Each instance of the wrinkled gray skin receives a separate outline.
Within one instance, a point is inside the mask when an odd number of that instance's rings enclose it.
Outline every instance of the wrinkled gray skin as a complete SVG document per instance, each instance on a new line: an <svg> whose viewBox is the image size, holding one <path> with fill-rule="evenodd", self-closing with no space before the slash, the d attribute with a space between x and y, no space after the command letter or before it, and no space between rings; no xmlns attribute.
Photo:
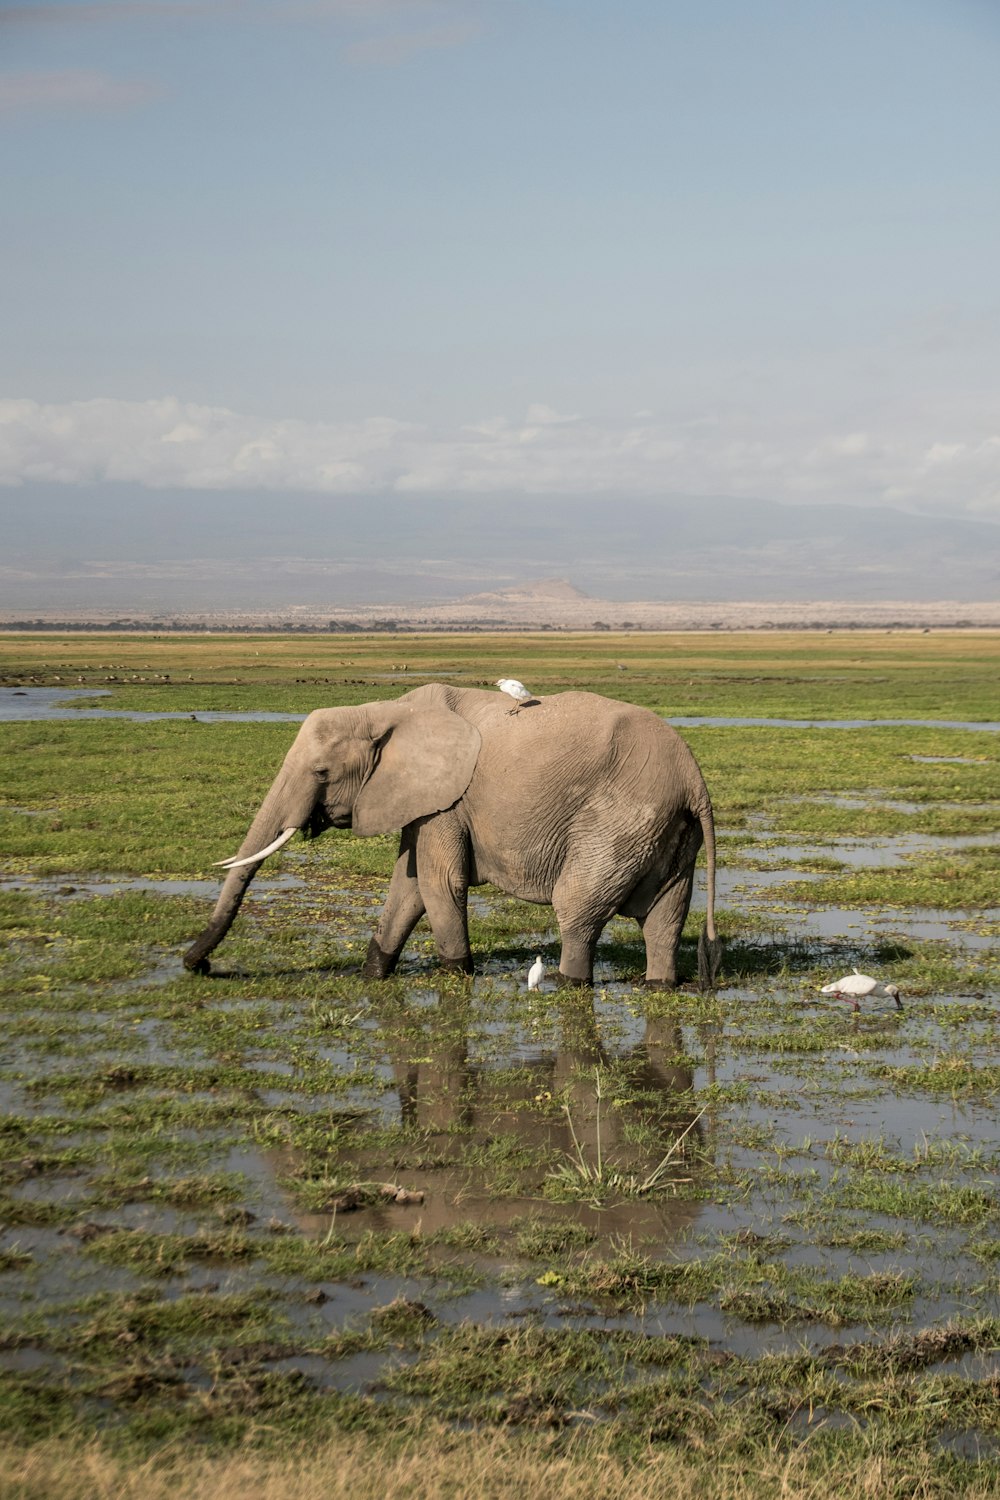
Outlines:
<svg viewBox="0 0 1000 1500"><path fill-rule="evenodd" d="M367 837L402 829L399 852L383 910L362 970L370 979L392 975L408 936L426 912L444 968L473 972L467 925L467 890L486 881L523 900L553 905L561 935L560 973L569 981L591 983L598 935L616 912L637 919L645 940L648 984L674 985L677 950L691 895L696 856L704 839L707 854L708 905L705 935L712 961L702 965L702 979L712 978L718 950L714 924L715 837L710 797L694 757L675 731L652 712L585 692L550 695L514 714L502 693L429 684L388 702L313 711L304 722L238 853L251 856L292 826L310 837L337 826ZM187 969L208 973L208 956L226 935L261 860L228 872L211 921L183 958Z"/></svg>

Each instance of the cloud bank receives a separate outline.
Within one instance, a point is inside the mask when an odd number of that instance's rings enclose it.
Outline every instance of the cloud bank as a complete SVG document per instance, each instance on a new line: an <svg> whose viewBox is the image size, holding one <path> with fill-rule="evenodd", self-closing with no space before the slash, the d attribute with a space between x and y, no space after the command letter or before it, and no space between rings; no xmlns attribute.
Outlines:
<svg viewBox="0 0 1000 1500"><path fill-rule="evenodd" d="M387 492L422 494L519 492L535 494L686 494L757 496L788 502L878 503L941 514L954 513L1000 520L1000 432L926 434L916 438L856 431L836 433L769 432L737 417L674 423L644 411L620 423L561 413L535 402L520 419L492 415L448 430L382 416L341 423L248 416L225 408L186 403L173 396L141 402L107 398L56 404L0 399L0 484L11 486L39 480L74 485L125 481L149 487L218 490L255 488L333 494Z"/></svg>
<svg viewBox="0 0 1000 1500"><path fill-rule="evenodd" d="M160 96L163 90L155 83L137 79L117 79L97 70L72 69L59 71L35 71L0 75L0 113L11 113L23 111L79 109L98 112L128 109L144 104Z"/></svg>

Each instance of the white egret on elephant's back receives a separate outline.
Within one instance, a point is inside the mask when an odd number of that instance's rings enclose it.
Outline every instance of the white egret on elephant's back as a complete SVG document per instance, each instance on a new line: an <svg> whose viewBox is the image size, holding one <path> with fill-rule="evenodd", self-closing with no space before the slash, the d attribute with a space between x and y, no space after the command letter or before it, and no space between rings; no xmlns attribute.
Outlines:
<svg viewBox="0 0 1000 1500"><path fill-rule="evenodd" d="M520 681L510 678L501 678L496 681L495 686L515 701L515 707L508 712L514 714L518 713L521 707L533 700L534 696Z"/></svg>

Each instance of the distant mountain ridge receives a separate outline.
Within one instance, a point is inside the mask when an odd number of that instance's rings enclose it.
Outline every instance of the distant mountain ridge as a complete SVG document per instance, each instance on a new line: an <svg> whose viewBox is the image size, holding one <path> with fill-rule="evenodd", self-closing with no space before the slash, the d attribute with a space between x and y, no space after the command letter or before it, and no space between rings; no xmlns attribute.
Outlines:
<svg viewBox="0 0 1000 1500"><path fill-rule="evenodd" d="M659 500L584 496L277 495L270 492L147 490L134 485L32 485L0 491L0 517L6 544L0 562L0 594L5 612L96 607L175 610L316 608L388 603L431 604L468 596L522 595L556 587L610 601L752 601L991 600L1000 596L1000 524L912 515L886 507L791 506L772 501L668 495Z"/></svg>

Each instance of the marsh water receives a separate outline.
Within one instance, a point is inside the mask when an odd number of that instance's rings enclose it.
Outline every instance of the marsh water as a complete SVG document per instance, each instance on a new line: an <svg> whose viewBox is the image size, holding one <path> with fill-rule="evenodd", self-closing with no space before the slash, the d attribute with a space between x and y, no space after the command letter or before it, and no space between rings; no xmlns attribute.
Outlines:
<svg viewBox="0 0 1000 1500"><path fill-rule="evenodd" d="M10 1023L0 1044L0 1094L8 1139L0 1236L0 1365L30 1381L76 1387L93 1379L90 1347L107 1309L267 1300L267 1342L243 1332L240 1359L312 1387L387 1401L426 1354L424 1341L388 1343L376 1332L393 1307L428 1325L427 1344L455 1330L537 1328L686 1339L717 1360L876 1348L920 1331L1000 1318L997 936L1000 910L830 904L802 895L829 870L894 870L941 852L995 848L997 833L792 836L757 820L751 845L720 836L719 902L733 915L723 985L714 995L645 993L635 925L616 919L601 939L593 991L569 992L556 986L557 940L548 909L516 909L489 889L470 901L478 973L470 982L439 977L427 933L418 932L391 984L365 984L357 970L382 899L384 880L342 878L324 845L285 851L279 875L252 885L238 927L206 978L181 973L183 943L158 936L169 922L197 931L218 892L218 879L1 873L0 891L20 900L9 956ZM91 980L75 965L85 918L131 926L133 965ZM0 719L192 717L66 707L67 689L0 690ZM853 1011L818 987L855 966L887 978L914 971L915 993ZM970 1381L1000 1375L997 1338L946 1343L926 1368ZM861 721L704 719L677 724L861 727ZM217 1351L189 1357L182 1379L210 1390ZM197 712L198 720L298 720L301 715ZM524 972L537 951L548 967L541 991L528 995ZM838 812L871 807L878 797L831 795ZM918 804L879 803L904 822ZM684 972L693 974L693 941L685 941ZM968 1426L988 1446L989 1421ZM996 731L998 723L933 726Z"/></svg>
<svg viewBox="0 0 1000 1500"><path fill-rule="evenodd" d="M255 710L241 711L199 710L195 712L114 709L73 706L79 700L111 695L111 689L42 687L15 688L0 685L0 722L33 722L63 719L123 719L137 722L163 720L196 720L204 722L303 722L304 714ZM1000 721L987 721L902 718L817 718L809 719L714 716L667 716L667 721L676 727L757 727L768 728L852 730L883 727L935 728L990 732L1000 732Z"/></svg>
<svg viewBox="0 0 1000 1500"><path fill-rule="evenodd" d="M531 1222L573 1222L599 1250L627 1241L657 1258L694 1256L700 1243L779 1235L784 1265L820 1266L828 1278L858 1271L852 1248L818 1247L795 1222L800 1173L809 1179L809 1197L819 1200L839 1171L830 1143L877 1138L910 1152L919 1141L959 1139L980 1184L993 1183L999 1145L994 1095L928 1098L915 1091L888 1095L872 1083L874 1066L915 1067L928 1051L950 1053L955 1031L937 1012L945 997L958 1006L969 996L938 997L914 1016L877 1001L859 1014L780 973L718 994L719 1006L736 1020L664 1018L630 982L616 978L618 932L611 929L599 954L596 992L568 998L544 981L548 1013L524 1018L521 955L493 954L480 977L458 991L436 988L430 959L412 959L387 1012L366 994L343 1044L315 1047L316 1059L341 1079L336 1110L420 1138L425 1162L400 1175L420 1204L369 1203L340 1218L344 1231L445 1236L471 1221L487 1235ZM183 986L177 957L159 954L145 974L117 989L135 998L136 1014L88 1009L72 995L69 1056L86 1040L88 1072L115 1078L108 1095L119 1099L159 1070L181 1066L193 1076L212 1062L211 1042L193 1047L185 1028L142 1007L153 985ZM844 1338L842 1318L829 1329L813 1316L748 1325L703 1302L617 1314L599 1300L572 1313L581 1322L696 1335L748 1352ZM257 1150L210 1130L195 1133L223 1171L242 1173L248 1212L319 1238L329 1233L336 1209L307 1210L282 1186L296 1177L295 1148ZM861 1257L867 1273L887 1267L920 1283L905 1312L910 1321L946 1318L961 1309L982 1268L957 1234L940 1224L934 1231L936 1273L928 1277L926 1238ZM500 1281L447 1295L443 1319L526 1317L561 1323L568 1314L566 1298L498 1247L467 1259ZM914 913L861 915L845 909L801 913L792 948L829 956L831 972L893 949L902 955L915 927ZM363 938L378 906L372 893L326 886L318 903L304 854L298 872L258 883L247 903L250 922L261 920L278 905L308 901L307 919L328 957L315 971L318 996L331 961L323 908L336 913L345 947ZM142 1277L96 1264L59 1229L18 1227L0 1239L33 1257L32 1297L141 1285ZM4 1112L21 1119L48 1117L59 1098L36 1069L66 1025L66 1012L38 1002L28 1038L5 1046ZM280 1005L274 1020L239 1049L258 1107L327 1112L330 1100L300 1094L295 1064L284 1060L275 1039L296 1033L298 1019ZM1 885L55 902L108 899L129 892L212 900L216 881L6 879ZM428 1296L428 1279L373 1273L349 1288L324 1282L322 1313L304 1303L301 1324L337 1324L399 1296ZM258 1011L269 988L281 991L282 971L265 958L254 965L218 963L209 1005L222 1018ZM723 902L738 897L768 914L774 928L745 946L772 965L789 951L771 872L728 868L720 885ZM566 1203L537 1179L539 1156L572 1168L598 1156L621 1175L623 1196L571 1192ZM16 1194L36 1204L90 1205L86 1170L35 1174L29 1166ZM204 1216L136 1202L115 1213L113 1222L159 1234L192 1233ZM177 1294L213 1283L231 1291L259 1284L263 1268L254 1265L178 1273ZM799 1010L798 1032L776 1056L769 1031L746 1005L766 998ZM450 1149L457 1138L486 1153L500 1143L515 1162L503 1191ZM915 921L940 941L977 946L961 915L936 913ZM962 1026L962 1046L971 1057L992 1055L993 1025L985 1012ZM667 1169L657 1195L633 1194L687 1130L692 1148ZM760 1179L760 1132L795 1171ZM14 1318L22 1294L16 1276L6 1274L0 1309ZM720 1170L740 1191L701 1196L697 1178L716 1179ZM886 857L913 853L919 839L880 840ZM352 1382L359 1371L330 1364L323 1379ZM865 1226L889 1234L896 1221L876 1213ZM874 853L846 844L840 853L867 861ZM603 1102L600 1090L615 1073L619 1080ZM781 845L773 854L792 859L795 846ZM716 1101L698 1110L693 1101L708 1094ZM811 1044L820 1031L826 1043L819 1055ZM845 1332L864 1336L863 1319ZM22 1368L20 1348L5 1357ZM67 1280L67 1252L77 1265Z"/></svg>

